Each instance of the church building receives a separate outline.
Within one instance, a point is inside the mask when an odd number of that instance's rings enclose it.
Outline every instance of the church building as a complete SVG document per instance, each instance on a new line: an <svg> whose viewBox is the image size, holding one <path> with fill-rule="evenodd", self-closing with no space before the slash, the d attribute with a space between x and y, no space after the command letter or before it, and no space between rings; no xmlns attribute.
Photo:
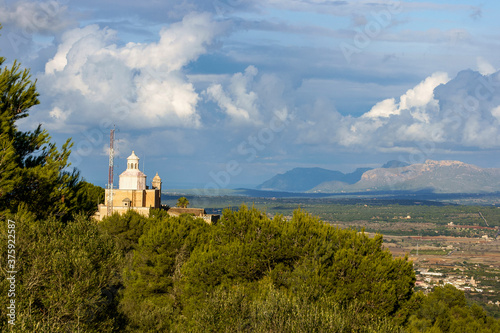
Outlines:
<svg viewBox="0 0 500 333"><path fill-rule="evenodd" d="M162 184L161 179L157 172L153 179L151 189L146 184L146 175L139 170L139 158L132 150L132 154L127 159L127 168L119 177L119 189L112 189L112 205L108 205L111 195L110 189L105 189L105 203L98 206L98 211L93 217L100 222L106 216L108 216L108 209L113 213L123 214L130 210L134 210L143 215L148 216L150 208L161 208L161 190Z"/></svg>

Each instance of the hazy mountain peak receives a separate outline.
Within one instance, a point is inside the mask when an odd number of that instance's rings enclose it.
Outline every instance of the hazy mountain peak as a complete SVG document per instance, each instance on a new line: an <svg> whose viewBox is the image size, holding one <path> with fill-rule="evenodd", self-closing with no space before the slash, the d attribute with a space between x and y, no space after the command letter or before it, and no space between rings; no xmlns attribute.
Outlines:
<svg viewBox="0 0 500 333"><path fill-rule="evenodd" d="M374 169L365 173L360 181L352 186L349 190L405 190L414 191L426 189L442 193L469 193L490 192L500 190L500 169L485 169L459 161L449 160L443 160L439 161L431 160L427 160L423 164L414 164L398 169Z"/></svg>
<svg viewBox="0 0 500 333"><path fill-rule="evenodd" d="M256 187L256 189L295 192L305 192L323 183L329 182L333 182L340 187L358 182L361 178L364 172L370 170L370 168L359 168L352 172L345 174L339 171L329 170L317 167L306 168L302 167L297 167L284 173L278 174L266 181Z"/></svg>
<svg viewBox="0 0 500 333"><path fill-rule="evenodd" d="M399 168L408 166L411 165L407 163L402 161L396 160L391 160L384 164L381 168Z"/></svg>

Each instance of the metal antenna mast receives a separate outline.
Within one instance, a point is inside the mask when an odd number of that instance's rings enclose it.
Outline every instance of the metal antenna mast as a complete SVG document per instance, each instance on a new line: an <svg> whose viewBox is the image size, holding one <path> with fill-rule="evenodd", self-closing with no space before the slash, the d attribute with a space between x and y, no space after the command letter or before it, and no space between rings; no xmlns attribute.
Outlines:
<svg viewBox="0 0 500 333"><path fill-rule="evenodd" d="M114 128L110 130L110 138L109 161L109 165L108 184L108 188L107 209L107 216L111 216L113 211L113 189L114 167L114 136L115 128L113 127Z"/></svg>

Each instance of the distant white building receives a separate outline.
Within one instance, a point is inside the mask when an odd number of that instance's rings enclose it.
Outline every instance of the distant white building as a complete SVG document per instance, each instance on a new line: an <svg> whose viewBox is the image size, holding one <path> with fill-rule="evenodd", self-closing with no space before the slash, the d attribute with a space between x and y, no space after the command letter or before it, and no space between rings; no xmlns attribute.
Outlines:
<svg viewBox="0 0 500 333"><path fill-rule="evenodd" d="M423 272L419 273L422 275L433 276L437 276L439 277L443 276L443 273L435 272Z"/></svg>

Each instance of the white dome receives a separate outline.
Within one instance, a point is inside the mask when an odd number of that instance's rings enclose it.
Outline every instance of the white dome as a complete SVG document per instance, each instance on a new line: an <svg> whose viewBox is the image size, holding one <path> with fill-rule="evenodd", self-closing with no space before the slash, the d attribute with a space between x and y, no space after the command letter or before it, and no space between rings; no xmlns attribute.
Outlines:
<svg viewBox="0 0 500 333"><path fill-rule="evenodd" d="M138 167L139 165L139 159L133 150L132 153L127 159L127 168L119 177L119 189L132 190L146 190L146 175L140 171Z"/></svg>

